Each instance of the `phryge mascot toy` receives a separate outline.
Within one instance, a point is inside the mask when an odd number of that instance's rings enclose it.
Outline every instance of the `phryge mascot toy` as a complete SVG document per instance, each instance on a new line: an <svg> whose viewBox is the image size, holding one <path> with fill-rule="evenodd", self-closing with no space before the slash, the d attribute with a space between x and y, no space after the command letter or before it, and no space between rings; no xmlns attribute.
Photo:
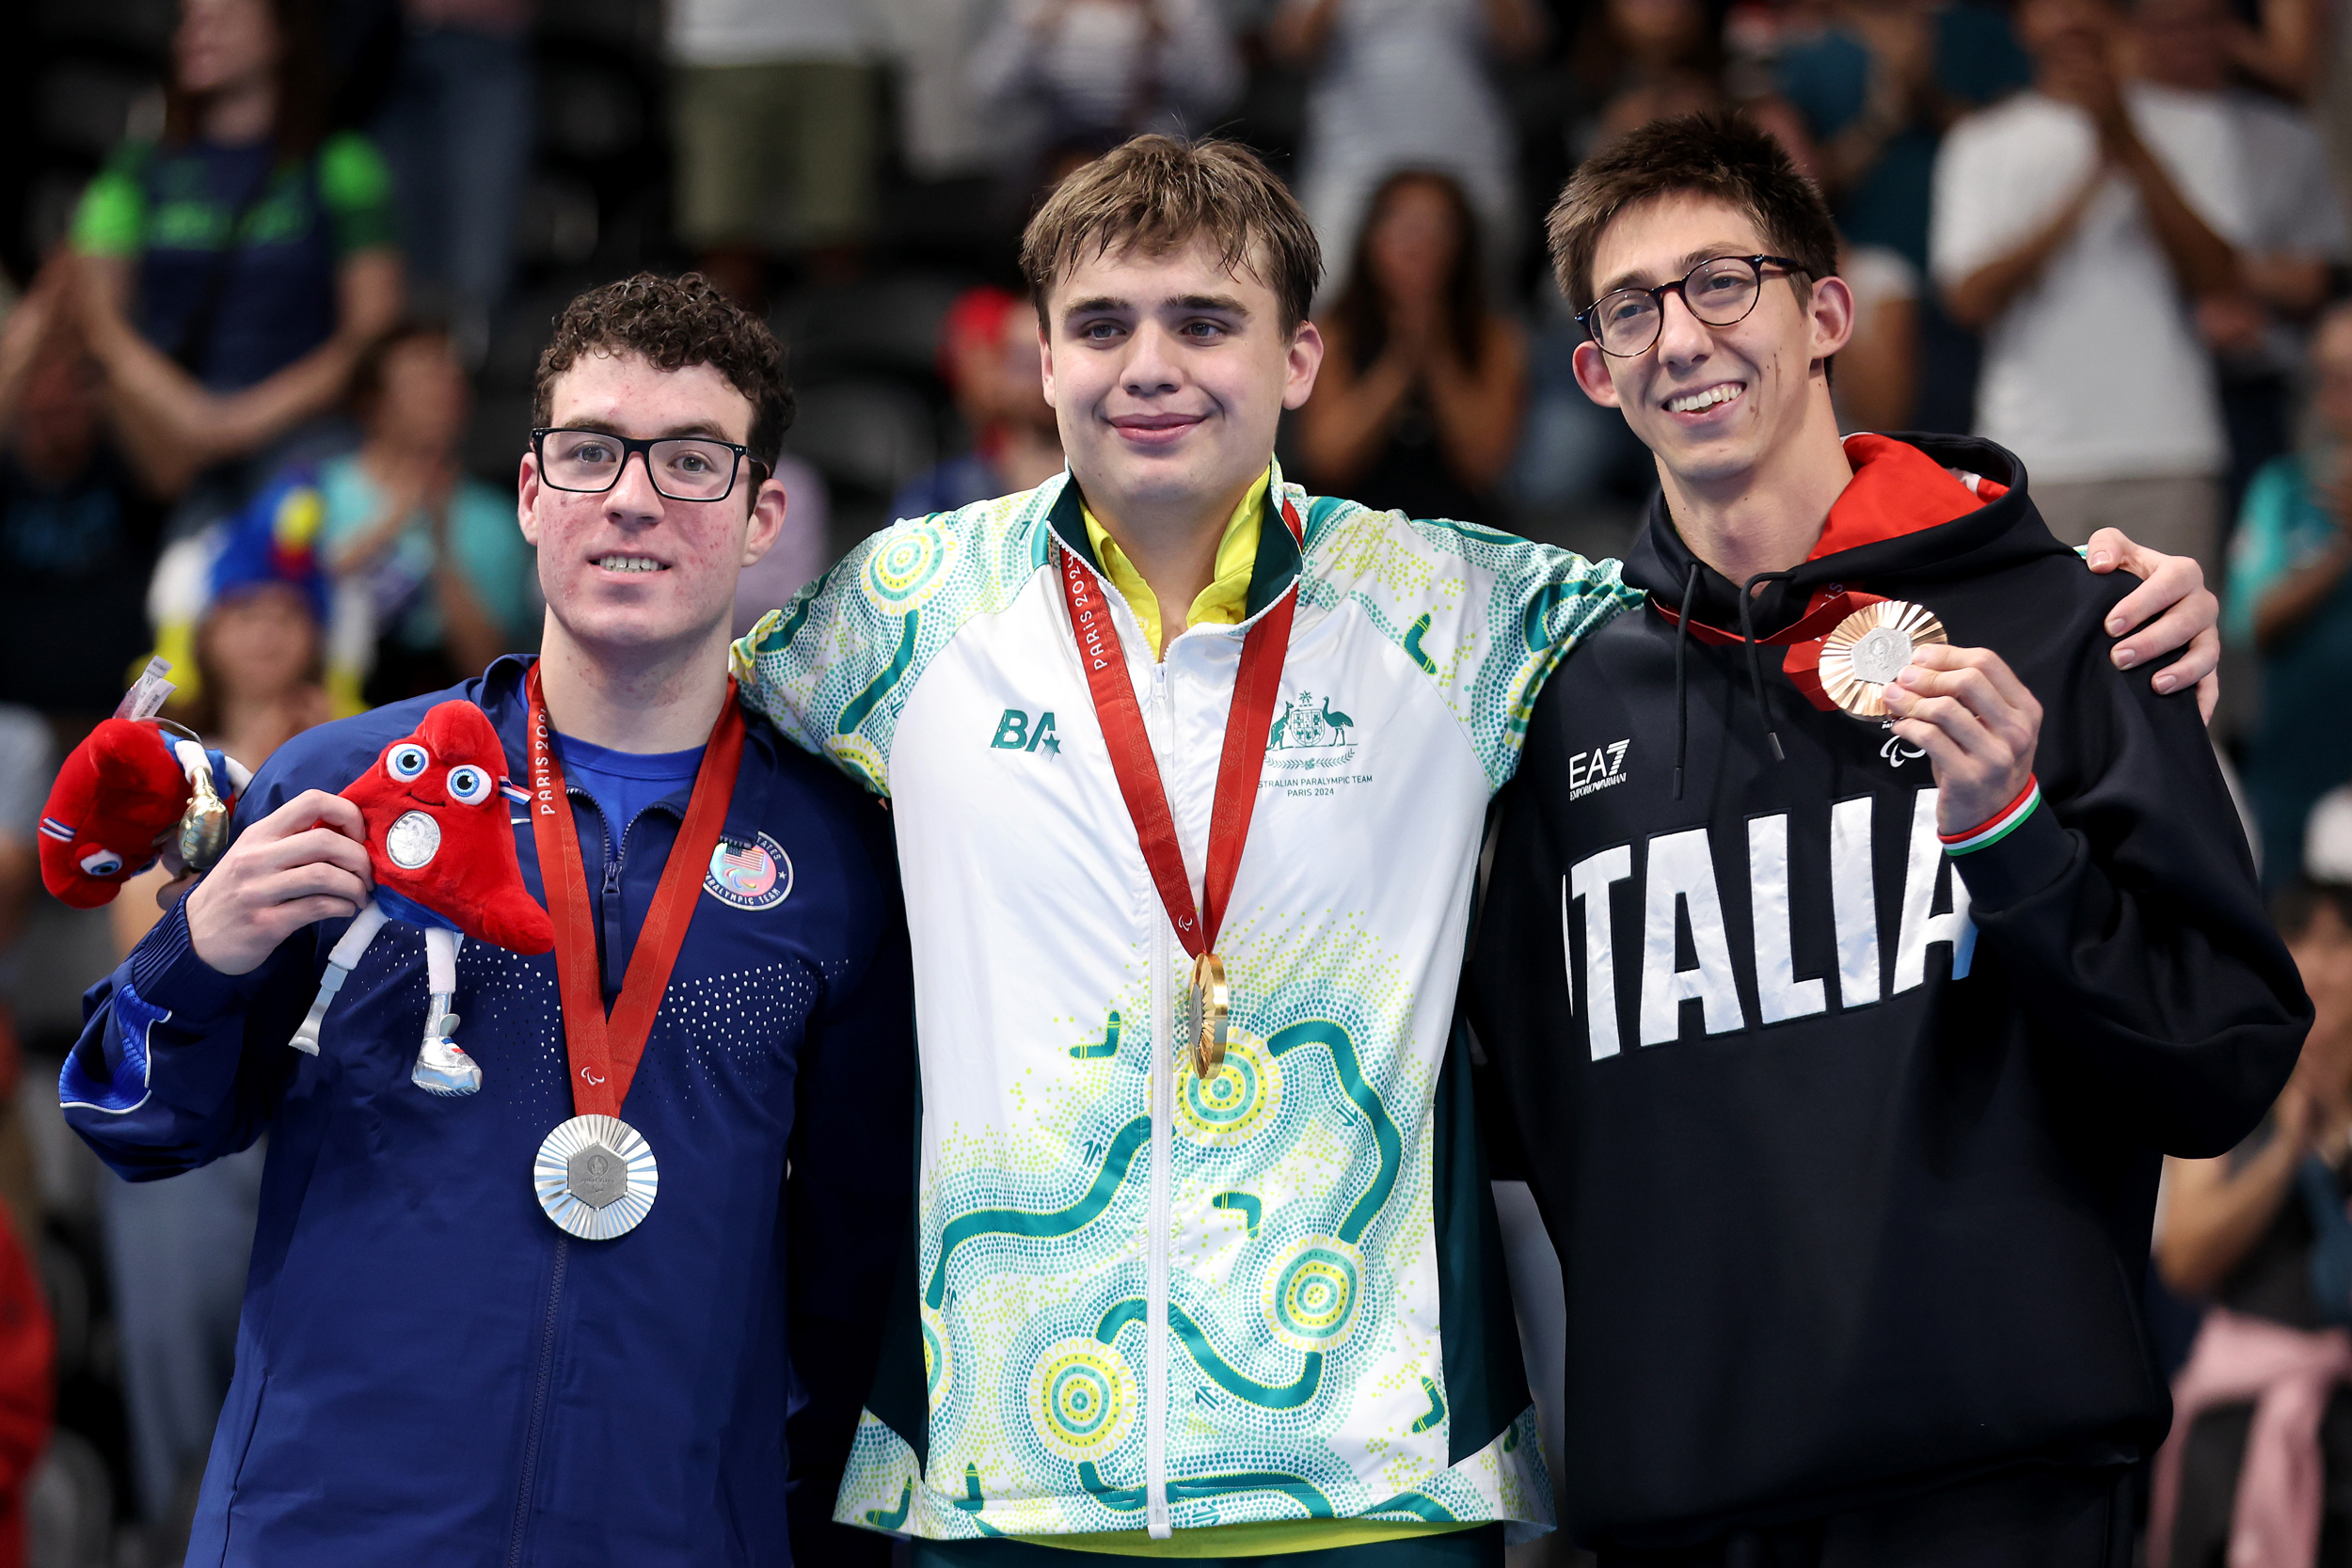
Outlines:
<svg viewBox="0 0 2352 1568"><path fill-rule="evenodd" d="M290 1044L315 1055L326 1010L359 958L385 925L394 920L423 928L430 996L426 1027L412 1081L437 1095L469 1095L481 1086L481 1069L453 1039L460 1020L453 1010L459 939L467 936L528 957L553 950L552 922L524 888L506 804L530 799L506 777L503 749L487 717L470 702L450 701L429 709L415 734L389 744L367 772L340 793L361 810L375 884L374 892L331 951L316 999Z"/></svg>
<svg viewBox="0 0 2352 1568"><path fill-rule="evenodd" d="M388 745L368 771L342 792L361 813L376 890L332 949L316 998L290 1044L316 1055L326 1013L361 955L385 926L395 921L422 928L431 1002L413 1082L435 1095L470 1095L481 1084L481 1068L455 1043L455 962L460 940L469 937L527 956L553 950L552 923L523 884L506 804L529 800L506 776L504 752L488 719L471 703L453 700L431 708L414 734ZM226 847L230 813L251 777L246 768L152 714L172 688L153 667L114 718L103 722L68 758L49 797L40 827L42 879L53 895L75 908L95 908L111 901L123 882L160 861L174 870L208 871Z"/></svg>

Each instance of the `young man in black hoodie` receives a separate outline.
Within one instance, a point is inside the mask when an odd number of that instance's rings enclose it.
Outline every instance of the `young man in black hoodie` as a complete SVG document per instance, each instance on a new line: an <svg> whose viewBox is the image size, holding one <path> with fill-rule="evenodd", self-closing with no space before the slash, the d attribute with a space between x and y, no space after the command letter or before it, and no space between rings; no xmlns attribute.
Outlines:
<svg viewBox="0 0 2352 1568"><path fill-rule="evenodd" d="M2255 1125L2291 1070L2310 1014L2292 963L2265 922L2245 844L2189 695L2159 695L2108 660L2104 625L2121 595L2043 529L2014 457L1980 440L1837 436L1827 372L1853 321L1826 210L1773 141L1740 120L1692 117L1640 130L1583 166L1550 220L1559 279L1592 335L1575 359L1587 394L1621 410L1656 454L1662 492L1624 569L1650 601L1595 636L1545 687L1503 823L1470 988L1474 1020L1566 1277L1563 1521L1604 1563L1814 1568L2106 1568L2130 1561L2129 1471L2165 1434L2169 1402L2138 1311L2160 1153L2219 1154ZM1846 639L1881 621L1903 629L1867 645L1842 654ZM1907 606L1938 617L1950 643L1936 646Z"/></svg>

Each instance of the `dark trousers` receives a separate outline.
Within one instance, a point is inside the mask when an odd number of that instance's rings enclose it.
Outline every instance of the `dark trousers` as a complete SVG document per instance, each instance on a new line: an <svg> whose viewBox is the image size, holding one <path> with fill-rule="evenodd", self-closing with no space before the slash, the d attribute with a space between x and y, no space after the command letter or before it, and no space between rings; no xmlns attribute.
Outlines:
<svg viewBox="0 0 2352 1568"><path fill-rule="evenodd" d="M1236 1558L1185 1558L1186 1568L1502 1568L1503 1538L1500 1524L1460 1530L1344 1547ZM913 1568L1139 1568L1154 1559L1071 1550L1009 1540L937 1542L917 1539L913 1544Z"/></svg>
<svg viewBox="0 0 2352 1568"><path fill-rule="evenodd" d="M1660 1552L1601 1551L1599 1568L2131 1568L2134 1528L2134 1493L2130 1470L2035 1468L1857 1511L1795 1524L1740 1532L1699 1548Z"/></svg>

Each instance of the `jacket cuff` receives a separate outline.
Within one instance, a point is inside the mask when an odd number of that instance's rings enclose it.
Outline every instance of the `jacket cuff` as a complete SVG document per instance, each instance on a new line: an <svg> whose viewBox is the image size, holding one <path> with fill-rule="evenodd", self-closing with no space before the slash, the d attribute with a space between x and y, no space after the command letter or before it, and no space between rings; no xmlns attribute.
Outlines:
<svg viewBox="0 0 2352 1568"><path fill-rule="evenodd" d="M185 913L187 898L183 895L135 947L126 963L128 982L142 998L183 1016L209 1017L233 1010L241 1002L251 976L230 976L214 970L194 953Z"/></svg>
<svg viewBox="0 0 2352 1568"><path fill-rule="evenodd" d="M1963 849L1947 847L1947 853L1967 889L1972 905L1989 911L2004 909L2050 887L2062 877L2076 849L2070 835L2036 790L2025 810L2003 831L1986 837L1991 826L1976 834L1977 847Z"/></svg>

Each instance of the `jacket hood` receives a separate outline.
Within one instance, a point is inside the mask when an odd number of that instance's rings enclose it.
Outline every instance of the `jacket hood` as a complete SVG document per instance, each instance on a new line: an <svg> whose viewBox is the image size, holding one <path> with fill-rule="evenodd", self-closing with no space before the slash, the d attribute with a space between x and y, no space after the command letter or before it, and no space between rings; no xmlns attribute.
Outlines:
<svg viewBox="0 0 2352 1568"><path fill-rule="evenodd" d="M2029 500L2024 466L2011 452L1989 441L1953 436L1855 435L1845 441L1855 477L1833 506L1813 553L1784 579L1766 583L1753 604L1753 626L1763 637L1794 624L1823 589L1862 585L1883 597L1903 597L1905 589L1926 592L1938 582L1971 578L2033 558L2069 550L2052 537ZM1740 587L1699 561L1679 535L1662 495L1654 497L1645 527L1627 554L1623 578L1669 612L1678 608L1692 564L1700 570L1692 620L1734 632L1739 624Z"/></svg>

